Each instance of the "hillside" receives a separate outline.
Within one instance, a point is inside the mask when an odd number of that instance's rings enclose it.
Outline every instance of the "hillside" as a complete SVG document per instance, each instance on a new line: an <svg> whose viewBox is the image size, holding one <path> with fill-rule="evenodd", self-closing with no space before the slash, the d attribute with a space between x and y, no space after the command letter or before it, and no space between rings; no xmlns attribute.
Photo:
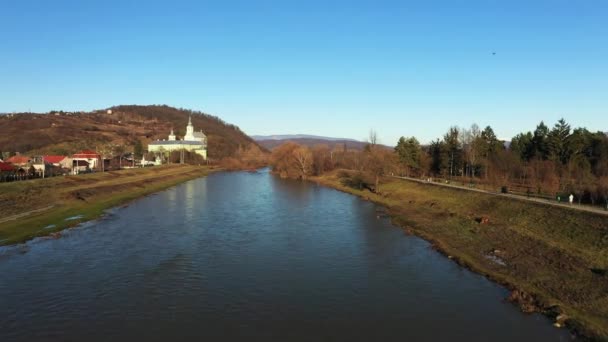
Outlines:
<svg viewBox="0 0 608 342"><path fill-rule="evenodd" d="M202 129L208 138L209 157L215 159L233 156L240 146L259 145L234 125L228 124L219 118L200 112L157 105L138 106L133 105L111 107L112 113L102 110L86 113L73 113L53 112L45 114L24 113L0 116L0 152L19 152L29 154L69 154L85 148L94 149L106 144L123 145L127 151L139 140L145 148L149 142L158 139L166 139L172 127L177 136L184 136L189 114L192 115L192 121L196 131Z"/></svg>
<svg viewBox="0 0 608 342"><path fill-rule="evenodd" d="M269 150L271 150L278 146L288 141L296 143L303 146L312 147L316 145L326 145L331 149L342 149L345 147L349 150L363 150L363 149L367 143L351 139L327 137L301 134L297 134L295 135L279 135L261 136L257 135L251 136L258 144Z"/></svg>

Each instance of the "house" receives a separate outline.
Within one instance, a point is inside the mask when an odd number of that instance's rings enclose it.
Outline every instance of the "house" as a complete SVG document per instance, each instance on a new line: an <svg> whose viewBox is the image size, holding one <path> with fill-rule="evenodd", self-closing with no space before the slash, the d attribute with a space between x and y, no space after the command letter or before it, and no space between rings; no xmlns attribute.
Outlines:
<svg viewBox="0 0 608 342"><path fill-rule="evenodd" d="M51 164L55 166L60 166L61 161L66 158L65 156L55 155L45 155L47 156L43 156L44 161Z"/></svg>
<svg viewBox="0 0 608 342"><path fill-rule="evenodd" d="M43 157L45 162L53 165L53 166L62 168L69 169L72 167L72 158L66 157L67 156L55 155L48 155Z"/></svg>
<svg viewBox="0 0 608 342"><path fill-rule="evenodd" d="M151 166L156 166L161 165L161 160L160 158L156 158L152 155L150 154L153 160L147 160L145 155L143 155L141 161L140 160L140 164L142 167Z"/></svg>
<svg viewBox="0 0 608 342"><path fill-rule="evenodd" d="M84 150L77 153L72 156L72 160L75 161L83 162L87 162L87 165L90 169L94 169L101 165L101 155L94 151L90 150Z"/></svg>
<svg viewBox="0 0 608 342"><path fill-rule="evenodd" d="M52 175L51 169L54 168L52 164L45 161L43 156L36 156L30 159L31 168L32 166L34 169L35 176L44 178L48 175Z"/></svg>
<svg viewBox="0 0 608 342"><path fill-rule="evenodd" d="M1 162L0 163L0 182L12 180L14 179L17 169L16 167L9 163Z"/></svg>
<svg viewBox="0 0 608 342"><path fill-rule="evenodd" d="M7 159L5 162L18 166L20 166L20 167L28 165L31 161L31 160L29 157L20 155L16 155Z"/></svg>
<svg viewBox="0 0 608 342"><path fill-rule="evenodd" d="M87 172L91 171L90 164L86 161L78 159L73 159L72 161L72 165L71 169L73 174L75 175L80 173Z"/></svg>

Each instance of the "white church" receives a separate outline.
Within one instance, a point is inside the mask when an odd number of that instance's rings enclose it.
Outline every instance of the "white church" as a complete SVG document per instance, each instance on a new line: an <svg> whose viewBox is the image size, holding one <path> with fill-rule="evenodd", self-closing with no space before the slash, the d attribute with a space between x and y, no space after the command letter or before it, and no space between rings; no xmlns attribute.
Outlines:
<svg viewBox="0 0 608 342"><path fill-rule="evenodd" d="M177 140L172 128L167 140L159 140L148 144L148 152L157 152L161 153L174 151L177 150L184 150L196 153L200 155L206 160L207 158L207 136L201 131L195 132L191 120L191 115L186 128L186 134L182 140Z"/></svg>

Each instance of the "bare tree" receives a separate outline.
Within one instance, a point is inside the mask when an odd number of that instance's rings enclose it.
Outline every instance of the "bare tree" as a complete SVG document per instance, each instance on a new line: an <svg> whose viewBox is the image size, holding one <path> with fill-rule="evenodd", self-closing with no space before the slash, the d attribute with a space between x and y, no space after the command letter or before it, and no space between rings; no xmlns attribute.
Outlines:
<svg viewBox="0 0 608 342"><path fill-rule="evenodd" d="M316 145L312 148L313 166L314 172L316 175L320 175L329 170L333 168L332 153L327 145L323 144Z"/></svg>
<svg viewBox="0 0 608 342"><path fill-rule="evenodd" d="M300 174L300 178L304 179L311 173L312 165L312 154L309 149L303 146L300 146L293 150L292 154L297 168Z"/></svg>
<svg viewBox="0 0 608 342"><path fill-rule="evenodd" d="M396 169L397 159L397 155L393 151L383 148L376 147L365 153L366 154L365 167L365 171L373 177L374 181L374 192L380 193L380 178L383 176L392 172Z"/></svg>
<svg viewBox="0 0 608 342"><path fill-rule="evenodd" d="M461 129L461 142L462 144L466 162L466 168L464 174L466 177L467 172L472 179L475 175L475 167L477 162L479 151L479 139L481 135L480 129L477 124L472 124L470 129Z"/></svg>
<svg viewBox="0 0 608 342"><path fill-rule="evenodd" d="M368 141L371 146L371 147L375 147L378 143L378 140L377 133L374 129L370 129L369 134Z"/></svg>
<svg viewBox="0 0 608 342"><path fill-rule="evenodd" d="M99 153L101 158L101 169L103 173L105 170L105 159L109 157L110 161L113 158L115 149L115 145L110 143L106 143L108 144L104 144L97 147L97 153Z"/></svg>

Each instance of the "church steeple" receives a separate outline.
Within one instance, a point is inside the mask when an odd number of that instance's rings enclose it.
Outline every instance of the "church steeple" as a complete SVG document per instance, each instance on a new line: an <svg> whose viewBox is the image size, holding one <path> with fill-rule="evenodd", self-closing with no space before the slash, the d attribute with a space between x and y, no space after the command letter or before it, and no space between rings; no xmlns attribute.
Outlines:
<svg viewBox="0 0 608 342"><path fill-rule="evenodd" d="M184 138L184 140L186 140L190 141L195 140L194 133L194 129L191 120L191 116L190 114L188 124L186 128L186 134Z"/></svg>

